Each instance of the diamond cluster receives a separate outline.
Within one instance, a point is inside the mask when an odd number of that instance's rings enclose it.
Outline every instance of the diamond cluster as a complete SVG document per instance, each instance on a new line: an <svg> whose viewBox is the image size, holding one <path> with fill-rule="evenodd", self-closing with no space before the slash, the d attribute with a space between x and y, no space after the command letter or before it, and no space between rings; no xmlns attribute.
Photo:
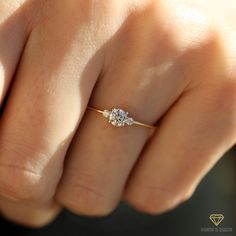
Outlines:
<svg viewBox="0 0 236 236"><path fill-rule="evenodd" d="M132 125L134 123L134 119L130 117L128 117L128 112L125 111L119 108L114 108L110 111L108 110L104 110L103 112L103 116L107 118L108 118L109 122L110 123L115 126L118 127L124 126L127 125Z"/></svg>

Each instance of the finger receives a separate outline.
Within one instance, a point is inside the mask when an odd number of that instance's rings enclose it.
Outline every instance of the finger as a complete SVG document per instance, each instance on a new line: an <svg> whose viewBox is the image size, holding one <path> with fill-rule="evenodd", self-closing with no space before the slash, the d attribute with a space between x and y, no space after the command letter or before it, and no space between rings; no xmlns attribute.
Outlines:
<svg viewBox="0 0 236 236"><path fill-rule="evenodd" d="M16 68L22 51L28 36L30 29L26 27L26 24L24 16L26 6L24 2L21 3L17 2L1 1L0 6L1 15L0 18L0 108L7 91Z"/></svg>
<svg viewBox="0 0 236 236"><path fill-rule="evenodd" d="M110 52L107 59L109 68L105 71L107 72L95 87L90 105L96 108L109 109L115 106L119 106L130 113L136 119L145 123L151 124L163 115L181 93L186 85L186 81L181 71L177 69L181 61L176 60L178 53L178 45L174 40L178 33L174 28L165 28L166 24L163 20L162 16L155 18L157 14L153 14L152 5L135 16L128 19L112 43L113 47L109 48ZM131 127L116 128L107 123L101 115L88 111L85 116L74 139L69 151L64 174L58 190L57 199L74 212L92 215L102 215L107 214L114 209L120 198L126 181L131 170L149 136L149 129L131 126ZM144 45L148 45L147 50L144 49ZM164 9L163 14L168 15Z"/></svg>
<svg viewBox="0 0 236 236"><path fill-rule="evenodd" d="M72 18L70 9L65 9L61 4L54 5L57 9L50 9L58 13L52 21L44 21L33 30L28 42L8 101L0 125L0 194L6 198L18 202L20 209L31 206L32 210L50 205L55 194L57 185L62 173L64 157L71 140L82 116L90 95L91 91L99 73L101 62L101 54L97 54L93 43L93 47L88 47L88 42L82 39L91 37L79 29L77 22L81 22L79 14ZM3 209L7 216L14 211L21 212L10 208L15 208L16 204L9 205L7 209ZM14 221L20 221L27 216L12 215ZM59 24L67 24L62 34Z"/></svg>
<svg viewBox="0 0 236 236"><path fill-rule="evenodd" d="M61 207L57 204L55 203L42 206L38 207L34 207L20 204L17 202L12 201L3 197L0 197L0 213L6 218L12 221L12 220L19 224L29 227L39 228L44 226L53 220L60 213Z"/></svg>
<svg viewBox="0 0 236 236"><path fill-rule="evenodd" d="M171 110L164 119L162 124L158 132L143 153L138 163L133 171L126 188L125 198L136 208L142 211L153 213L161 213L171 209L191 197L198 184L203 177L212 167L217 161L236 141L236 127L235 122L236 112L236 85L235 81L218 81L217 80L186 93Z"/></svg>

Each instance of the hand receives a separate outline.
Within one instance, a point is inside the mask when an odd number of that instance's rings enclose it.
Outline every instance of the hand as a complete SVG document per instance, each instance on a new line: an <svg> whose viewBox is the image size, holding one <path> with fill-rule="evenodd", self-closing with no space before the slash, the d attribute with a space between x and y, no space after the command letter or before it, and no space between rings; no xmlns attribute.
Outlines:
<svg viewBox="0 0 236 236"><path fill-rule="evenodd" d="M19 223L31 226L41 226L52 220L63 206L78 214L93 215L105 215L110 213L116 206L120 199L124 199L137 209L149 213L160 213L172 209L182 202L190 198L199 182L217 161L236 141L236 82L235 59L236 55L234 29L236 18L230 11L236 4L232 1L211 1L137 0L123 1L113 0L89 1L67 0L41 0L37 1L27 0L13 1L8 0L0 2L0 99L2 110L0 125L0 206L2 215ZM135 126L117 128L108 123L102 116L86 109L88 104L93 107L101 109L109 109L115 106L121 107L126 110L137 120L149 124L159 124L154 133L147 128ZM221 15L217 15L217 9L222 9Z"/></svg>

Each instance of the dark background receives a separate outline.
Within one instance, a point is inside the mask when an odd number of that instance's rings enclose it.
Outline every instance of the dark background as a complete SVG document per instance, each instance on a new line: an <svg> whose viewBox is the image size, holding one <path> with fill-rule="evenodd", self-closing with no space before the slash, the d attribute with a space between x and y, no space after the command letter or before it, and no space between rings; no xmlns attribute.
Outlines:
<svg viewBox="0 0 236 236"><path fill-rule="evenodd" d="M236 203L235 199L236 193L235 179L236 175L236 162L234 157L236 154L236 148L233 148L222 158L208 175L204 179L199 186L193 197L188 201L176 209L168 213L158 216L152 216L140 213L134 210L124 203L121 203L117 209L109 216L100 218L92 218L74 215L65 210L60 214L56 220L49 225L41 229L35 230L30 229L15 225L0 217L0 235L8 236L64 236L95 235L97 236L102 235L127 236L125 235L146 236L160 235L163 236L190 236L213 235L236 235ZM225 219L218 227L223 228L232 228L232 232L226 233L211 233L201 232L201 227L215 227L209 219L209 215L215 213L220 213L224 215Z"/></svg>

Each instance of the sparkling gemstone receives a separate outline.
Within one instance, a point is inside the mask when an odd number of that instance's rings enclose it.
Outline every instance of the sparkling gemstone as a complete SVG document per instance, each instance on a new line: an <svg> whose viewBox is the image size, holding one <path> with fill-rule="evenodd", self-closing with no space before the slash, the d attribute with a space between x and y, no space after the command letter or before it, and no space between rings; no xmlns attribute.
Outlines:
<svg viewBox="0 0 236 236"><path fill-rule="evenodd" d="M110 111L106 110L103 111L103 116L107 118L110 116Z"/></svg>
<svg viewBox="0 0 236 236"><path fill-rule="evenodd" d="M126 112L123 110L119 108L116 108L112 109L112 110L109 115L109 121L112 125L120 127L125 125L128 118L128 116L127 118L128 112Z"/></svg>
<svg viewBox="0 0 236 236"><path fill-rule="evenodd" d="M133 125L134 121L134 119L130 117L126 119L126 124L129 125Z"/></svg>

